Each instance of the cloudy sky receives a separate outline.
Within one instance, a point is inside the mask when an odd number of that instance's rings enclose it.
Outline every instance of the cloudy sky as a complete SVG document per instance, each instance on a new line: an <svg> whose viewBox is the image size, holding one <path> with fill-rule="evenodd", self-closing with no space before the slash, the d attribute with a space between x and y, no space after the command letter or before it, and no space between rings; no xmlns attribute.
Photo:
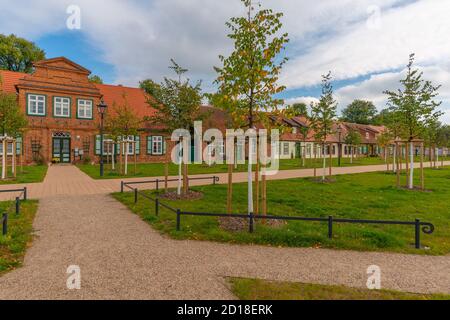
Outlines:
<svg viewBox="0 0 450 320"><path fill-rule="evenodd" d="M289 88L282 96L287 102L310 101L319 97L321 75L331 70L335 78L336 95L341 109L356 98L373 100L379 109L385 106L384 90L398 88L398 82L402 75L410 53L415 51L417 58L417 66L423 70L426 78L442 85L440 98L443 102L444 121L450 124L450 18L450 0L260 0L262 5L285 13L283 20L285 31L289 33L291 41L285 53L290 59L284 70L281 81ZM202 79L206 91L215 90L212 83L214 76L213 65L219 65L218 54L228 54L232 47L224 24L229 18L243 13L240 0L35 0L23 0L12 6L10 0L0 0L0 32L7 34L12 33L33 40L46 51L48 57L65 56L86 67L102 77L106 82L134 86L142 79L151 78L158 80L170 74L169 59L173 58L190 70L190 79ZM81 29L68 30L66 22L69 16L67 10L70 5L79 6L81 15Z"/></svg>

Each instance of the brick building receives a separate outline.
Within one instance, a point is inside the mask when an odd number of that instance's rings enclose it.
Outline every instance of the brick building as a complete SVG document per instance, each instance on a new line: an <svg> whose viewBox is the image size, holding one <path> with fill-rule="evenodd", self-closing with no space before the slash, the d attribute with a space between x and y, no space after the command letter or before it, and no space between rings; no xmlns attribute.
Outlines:
<svg viewBox="0 0 450 320"><path fill-rule="evenodd" d="M145 93L140 89L121 86L93 84L87 79L91 72L83 67L63 57L36 62L33 74L27 74L0 70L1 88L4 92L16 94L20 108L28 119L29 125L23 137L19 138L17 153L22 155L24 163L32 163L40 159L44 162L74 163L86 158L98 162L100 151L99 118L97 107L102 98L109 107L108 113L113 112L112 106L123 104L125 100L139 118L151 117L155 111L147 105ZM139 162L160 162L170 158L168 151L168 133L162 128L157 128L143 122L140 135L128 138L137 142L129 145L129 153L132 157L136 153ZM105 146L105 154L112 152L110 147ZM115 154L120 152L120 147L115 145Z"/></svg>

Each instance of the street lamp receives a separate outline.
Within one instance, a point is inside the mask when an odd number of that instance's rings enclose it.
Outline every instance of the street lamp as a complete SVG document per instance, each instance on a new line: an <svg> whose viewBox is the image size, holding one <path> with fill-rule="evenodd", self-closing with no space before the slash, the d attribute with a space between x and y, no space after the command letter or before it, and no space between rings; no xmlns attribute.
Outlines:
<svg viewBox="0 0 450 320"><path fill-rule="evenodd" d="M103 156L104 132L103 134L104 128L104 118L107 108L107 107L106 103L105 103L102 98L101 103L97 105L98 112L100 116L100 176L103 177L104 175L104 165Z"/></svg>
<svg viewBox="0 0 450 320"><path fill-rule="evenodd" d="M339 137L338 144L338 164L339 168L341 166L342 148L341 135L342 137L342 127L340 123L337 129L337 132Z"/></svg>

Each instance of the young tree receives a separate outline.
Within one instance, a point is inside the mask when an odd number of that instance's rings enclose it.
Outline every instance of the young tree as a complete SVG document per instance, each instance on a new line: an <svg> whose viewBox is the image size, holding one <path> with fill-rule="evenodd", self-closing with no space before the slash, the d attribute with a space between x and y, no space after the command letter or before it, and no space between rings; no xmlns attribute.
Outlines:
<svg viewBox="0 0 450 320"><path fill-rule="evenodd" d="M0 69L8 70L18 72L31 73L33 69L33 62L45 59L45 52L34 44L34 43L22 38L16 36L12 34L7 36L0 34Z"/></svg>
<svg viewBox="0 0 450 320"><path fill-rule="evenodd" d="M129 137L138 135L139 130L142 124L142 119L138 118L133 110L129 105L126 95L123 96L124 102L123 104L113 104L113 113L106 117L106 123L105 128L107 133L111 136L113 141L118 142L120 146L125 145L125 150L120 150L121 155L123 151L124 159L124 174L127 175L128 173L128 163L129 147L130 143L129 141ZM100 146L101 148L104 146Z"/></svg>
<svg viewBox="0 0 450 320"><path fill-rule="evenodd" d="M375 116L377 115L377 110L374 104L370 101L358 100L354 100L351 104L346 107L342 112L342 116L341 120L347 122L362 124L373 124Z"/></svg>
<svg viewBox="0 0 450 320"><path fill-rule="evenodd" d="M218 74L216 82L218 86L218 95L221 101L218 106L227 111L238 125L242 128L256 129L255 124L259 123L270 124L269 113L273 115L277 112L279 107L284 102L273 97L276 94L281 92L286 88L277 84L282 67L286 62L288 58L278 57L280 52L284 49L285 44L289 41L286 33L277 35L282 27L281 18L283 13L275 13L269 9L260 9L256 12L250 0L241 0L248 11L247 16L231 18L226 24L231 31L228 37L234 41L234 50L229 57L219 56L224 66L214 68ZM249 156L248 171L248 212L253 213L252 161Z"/></svg>
<svg viewBox="0 0 450 320"><path fill-rule="evenodd" d="M351 160L352 165L353 163L354 153L354 149L355 147L360 145L362 141L360 133L353 129L350 129L346 136L344 140L344 143L348 146L350 146Z"/></svg>
<svg viewBox="0 0 450 320"><path fill-rule="evenodd" d="M410 174L408 184L409 189L413 189L414 173L414 139L423 138L425 128L427 123L440 117L443 114L435 109L442 103L434 100L438 95L439 86L435 86L429 81L423 79L423 73L413 67L415 55L411 53L407 69L406 78L400 81L403 88L396 91L385 91L384 93L388 95L388 105L392 111L396 112L400 121L403 137L410 143Z"/></svg>
<svg viewBox="0 0 450 320"><path fill-rule="evenodd" d="M152 118L147 120L156 124L163 124L168 130L173 131L179 129L185 129L190 131L193 126L195 121L200 120L205 116L201 112L200 108L202 100L201 86L201 82L197 82L194 86L189 79L183 80L182 77L188 70L181 67L171 58L172 66L168 67L176 73L179 78L174 80L165 77L163 82L159 84L151 80L145 80L141 82L140 86L149 96L147 100L148 104L156 110L156 114ZM180 156L179 167L179 172L178 195L181 195L181 170L182 162ZM185 193L187 186L187 163L185 163ZM186 156L191 150L183 150Z"/></svg>
<svg viewBox="0 0 450 320"><path fill-rule="evenodd" d="M387 166L387 171L389 171L389 164L388 160L389 156L389 147L391 143L392 139L392 134L391 136L390 132L387 131L382 133L377 137L377 144L384 149L384 157L385 163Z"/></svg>
<svg viewBox="0 0 450 320"><path fill-rule="evenodd" d="M333 97L333 87L331 83L332 77L330 71L328 74L322 76L322 92L319 103L313 104L311 112L312 127L315 133L315 139L320 142L322 146L323 162L323 170L322 181L325 181L326 171L326 159L325 150L326 140L328 136L333 133L332 128L333 124L333 120L336 115L337 103Z"/></svg>
<svg viewBox="0 0 450 320"><path fill-rule="evenodd" d="M19 136L23 134L28 123L25 115L21 112L18 104L16 94L9 94L1 90L2 86L2 80L0 77L0 124L1 136L5 138L8 137L16 139ZM6 159L4 156L6 153L6 147L4 150L2 170L2 179L6 178Z"/></svg>

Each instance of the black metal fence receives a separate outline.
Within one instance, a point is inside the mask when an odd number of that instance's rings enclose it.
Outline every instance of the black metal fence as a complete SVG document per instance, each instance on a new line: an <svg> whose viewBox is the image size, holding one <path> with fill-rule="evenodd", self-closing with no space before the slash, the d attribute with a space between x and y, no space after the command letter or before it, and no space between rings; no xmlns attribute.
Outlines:
<svg viewBox="0 0 450 320"><path fill-rule="evenodd" d="M156 190L159 191L161 183L165 183L166 179L156 179L152 180L140 181L133 182L129 182L121 181L121 193L125 192L124 191L125 186L126 187L130 188L131 184L132 185L155 184ZM213 185L214 185L221 180L218 176L212 176L210 177L188 177L188 181L207 180L212 180ZM180 180L177 178L173 178L171 179L167 179L167 182L176 182Z"/></svg>
<svg viewBox="0 0 450 320"><path fill-rule="evenodd" d="M134 192L134 203L138 203L139 195L155 203L155 216L159 215L160 206L176 214L176 230L181 232L181 217L184 216L222 217L227 218L239 218L248 220L248 229L249 233L253 233L255 220L273 220L296 221L319 222L326 222L328 227L328 238L333 239L333 229L336 223L353 224L366 224L389 225L395 225L414 226L415 234L415 249L421 249L421 232L427 234L431 234L435 231L435 227L432 223L424 222L418 219L414 221L373 220L336 218L332 216L326 218L304 217L294 216L254 215L253 213L247 214L232 214L212 213L186 212L172 207L162 203L158 197L153 197L139 190L130 186L129 183L121 183L121 192L124 193L124 186Z"/></svg>
<svg viewBox="0 0 450 320"><path fill-rule="evenodd" d="M9 214L14 210L15 214L18 215L20 214L21 203L21 199L25 201L27 200L27 188L25 187L21 189L18 189L0 190L0 193L15 193L20 192L19 196L16 196L14 201L13 202L2 214L1 221L0 219L2 226L2 235L5 236L8 232L8 224Z"/></svg>

